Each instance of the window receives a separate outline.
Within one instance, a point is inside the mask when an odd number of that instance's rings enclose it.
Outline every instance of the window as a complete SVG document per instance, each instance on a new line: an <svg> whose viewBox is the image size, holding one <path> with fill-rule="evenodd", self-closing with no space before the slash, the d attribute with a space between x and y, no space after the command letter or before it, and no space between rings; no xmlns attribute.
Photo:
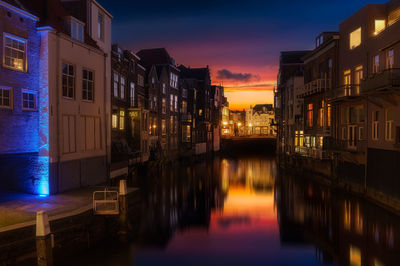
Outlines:
<svg viewBox="0 0 400 266"><path fill-rule="evenodd" d="M155 83L155 79L156 78L152 77L152 82L153 86Z"/></svg>
<svg viewBox="0 0 400 266"><path fill-rule="evenodd" d="M346 70L344 73L344 80L345 92L345 96L349 96L351 93L350 89L351 81L351 72L350 70Z"/></svg>
<svg viewBox="0 0 400 266"><path fill-rule="evenodd" d="M186 101L182 101L182 106L181 113L183 114L187 114L187 102Z"/></svg>
<svg viewBox="0 0 400 266"><path fill-rule="evenodd" d="M4 33L3 63L5 67L11 69L24 72L27 70L26 44L26 40Z"/></svg>
<svg viewBox="0 0 400 266"><path fill-rule="evenodd" d="M385 136L385 140L388 141L393 141L394 139L395 132L394 129L395 129L394 124L394 114L393 109L387 109L386 111L386 115Z"/></svg>
<svg viewBox="0 0 400 266"><path fill-rule="evenodd" d="M342 127L342 140L346 140L347 138L347 128L346 127Z"/></svg>
<svg viewBox="0 0 400 266"><path fill-rule="evenodd" d="M120 119L119 123L120 121L119 128L120 130L124 130L125 128L125 111L121 110L120 111L120 115L119 113Z"/></svg>
<svg viewBox="0 0 400 266"><path fill-rule="evenodd" d="M154 110L157 110L157 97L155 96L153 96L154 108Z"/></svg>
<svg viewBox="0 0 400 266"><path fill-rule="evenodd" d="M132 81L130 84L130 106L133 107L134 107L135 103L135 85Z"/></svg>
<svg viewBox="0 0 400 266"><path fill-rule="evenodd" d="M379 111L373 111L372 114L372 140L378 140L379 138Z"/></svg>
<svg viewBox="0 0 400 266"><path fill-rule="evenodd" d="M22 109L25 110L36 110L36 93L34 92L27 91L23 90L22 93Z"/></svg>
<svg viewBox="0 0 400 266"><path fill-rule="evenodd" d="M164 82L162 85L162 93L165 94L166 94L166 85Z"/></svg>
<svg viewBox="0 0 400 266"><path fill-rule="evenodd" d="M138 85L143 87L144 85L144 79L143 75L138 74Z"/></svg>
<svg viewBox="0 0 400 266"><path fill-rule="evenodd" d="M173 111L174 105L174 95L171 94L170 97L170 111Z"/></svg>
<svg viewBox="0 0 400 266"><path fill-rule="evenodd" d="M327 126L330 127L332 123L331 112L332 111L331 104L328 104L327 109Z"/></svg>
<svg viewBox="0 0 400 266"><path fill-rule="evenodd" d="M400 19L400 8L398 8L394 10L389 13L388 18L388 26L390 26L396 22Z"/></svg>
<svg viewBox="0 0 400 266"><path fill-rule="evenodd" d="M361 31L362 33L361 27L350 33L350 49L353 49L357 47L361 44Z"/></svg>
<svg viewBox="0 0 400 266"><path fill-rule="evenodd" d="M81 42L85 41L84 40L83 31L83 24L74 20L71 20L71 26L70 30L71 36L72 38Z"/></svg>
<svg viewBox="0 0 400 266"><path fill-rule="evenodd" d="M165 114L166 112L166 99L164 98L162 98L162 113Z"/></svg>
<svg viewBox="0 0 400 266"><path fill-rule="evenodd" d="M359 84L360 86L361 81L363 78L363 66L357 66L355 69L355 77L354 84L358 86Z"/></svg>
<svg viewBox="0 0 400 266"><path fill-rule="evenodd" d="M119 85L119 74L115 73L114 72L113 79L113 91L114 97L118 97Z"/></svg>
<svg viewBox="0 0 400 266"><path fill-rule="evenodd" d="M178 98L176 94L174 97L175 98L174 102L174 106L175 112L178 112Z"/></svg>
<svg viewBox="0 0 400 266"><path fill-rule="evenodd" d="M121 76L120 81L120 97L121 99L125 99L125 78Z"/></svg>
<svg viewBox="0 0 400 266"><path fill-rule="evenodd" d="M98 13L98 20L97 31L98 31L97 35L98 39L103 40L104 40L104 17L103 13L99 12Z"/></svg>
<svg viewBox="0 0 400 266"><path fill-rule="evenodd" d="M10 88L6 88L2 87L1 89L0 87L0 108L12 108L12 89Z"/></svg>
<svg viewBox="0 0 400 266"><path fill-rule="evenodd" d="M174 73L170 73L170 86L173 88L178 88L178 76L175 74Z"/></svg>
<svg viewBox="0 0 400 266"><path fill-rule="evenodd" d="M182 127L182 142L187 143L191 142L190 141L191 135L191 129L189 125L187 125Z"/></svg>
<svg viewBox="0 0 400 266"><path fill-rule="evenodd" d="M377 35L385 29L386 25L386 21L384 20L375 20L375 28L374 35Z"/></svg>
<svg viewBox="0 0 400 266"><path fill-rule="evenodd" d="M166 120L164 119L162 119L161 124L162 135L166 135Z"/></svg>
<svg viewBox="0 0 400 266"><path fill-rule="evenodd" d="M354 266L361 266L362 264L361 265L362 260L361 251L360 249L354 246L350 245L350 254L349 258L350 262L349 265Z"/></svg>
<svg viewBox="0 0 400 266"><path fill-rule="evenodd" d="M378 73L379 71L379 62L380 58L379 55L377 55L373 57L373 67L372 69L373 73Z"/></svg>
<svg viewBox="0 0 400 266"><path fill-rule="evenodd" d="M112 127L113 129L117 129L118 127L118 115L114 113L113 115L112 113Z"/></svg>
<svg viewBox="0 0 400 266"><path fill-rule="evenodd" d="M308 127L312 127L313 125L313 104L308 104L307 109L307 125Z"/></svg>
<svg viewBox="0 0 400 266"><path fill-rule="evenodd" d="M386 65L387 69L391 69L394 68L394 50L392 49L388 51L387 54L387 63Z"/></svg>
<svg viewBox="0 0 400 266"><path fill-rule="evenodd" d="M93 72L88 70L83 70L83 74L82 91L82 99L84 100L93 101L94 99L94 93L93 95L94 89L94 83Z"/></svg>
<svg viewBox="0 0 400 266"><path fill-rule="evenodd" d="M182 92L182 97L187 98L188 94L188 93L187 89L183 89Z"/></svg>
<svg viewBox="0 0 400 266"><path fill-rule="evenodd" d="M63 97L69 98L72 99L74 98L75 84L75 68L74 66L69 64L63 63L62 66L62 83Z"/></svg>
<svg viewBox="0 0 400 266"><path fill-rule="evenodd" d="M318 125L319 127L323 127L325 124L324 125L325 116L324 118L325 114L325 105L324 101L322 101L321 106L318 111Z"/></svg>

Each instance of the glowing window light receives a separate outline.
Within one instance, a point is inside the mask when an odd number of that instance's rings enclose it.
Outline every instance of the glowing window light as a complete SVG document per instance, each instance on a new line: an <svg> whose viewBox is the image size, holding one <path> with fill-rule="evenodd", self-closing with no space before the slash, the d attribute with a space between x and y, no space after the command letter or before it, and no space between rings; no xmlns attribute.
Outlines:
<svg viewBox="0 0 400 266"><path fill-rule="evenodd" d="M386 28L386 21L384 20L375 20L375 30L374 35L378 35L381 32Z"/></svg>
<svg viewBox="0 0 400 266"><path fill-rule="evenodd" d="M361 44L361 27L350 33L350 49L353 49L357 47Z"/></svg>

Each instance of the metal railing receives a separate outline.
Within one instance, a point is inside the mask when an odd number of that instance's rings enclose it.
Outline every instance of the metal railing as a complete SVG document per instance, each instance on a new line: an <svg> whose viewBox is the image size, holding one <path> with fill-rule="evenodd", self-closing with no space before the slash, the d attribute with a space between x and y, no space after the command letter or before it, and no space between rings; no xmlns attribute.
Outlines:
<svg viewBox="0 0 400 266"><path fill-rule="evenodd" d="M110 191L106 189L103 191L97 191L93 192L93 210L95 215L118 215L119 213L119 195L118 191Z"/></svg>
<svg viewBox="0 0 400 266"><path fill-rule="evenodd" d="M304 85L303 89L303 93L298 96L301 98L303 98L310 95L317 93L324 92L325 90L329 90L331 87L331 80L329 79L316 79Z"/></svg>
<svg viewBox="0 0 400 266"><path fill-rule="evenodd" d="M381 72L373 74L373 75L368 77L361 81L361 91L362 93L366 93L370 92L374 90L385 89L395 87L400 87L400 70L399 68L395 68L393 69L387 69Z"/></svg>
<svg viewBox="0 0 400 266"><path fill-rule="evenodd" d="M335 100L342 99L348 97L356 97L360 95L360 85L352 84L350 85L344 85L329 91L328 96L329 99L331 100Z"/></svg>

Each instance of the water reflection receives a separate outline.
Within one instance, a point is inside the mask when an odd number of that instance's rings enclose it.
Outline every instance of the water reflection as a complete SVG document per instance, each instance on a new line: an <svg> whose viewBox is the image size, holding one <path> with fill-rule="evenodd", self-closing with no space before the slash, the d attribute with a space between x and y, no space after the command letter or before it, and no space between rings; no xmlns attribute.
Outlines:
<svg viewBox="0 0 400 266"><path fill-rule="evenodd" d="M357 198L307 179L278 173L274 158L262 157L241 157L237 158L220 158L195 164L183 163L152 169L146 178L141 178L142 199L136 216L132 218L135 237L134 242L128 248L110 251L98 251L73 260L75 265L87 265L88 261L97 265L134 265L138 266L165 265L246 265L397 265L400 260L400 219L389 212L364 200Z"/></svg>

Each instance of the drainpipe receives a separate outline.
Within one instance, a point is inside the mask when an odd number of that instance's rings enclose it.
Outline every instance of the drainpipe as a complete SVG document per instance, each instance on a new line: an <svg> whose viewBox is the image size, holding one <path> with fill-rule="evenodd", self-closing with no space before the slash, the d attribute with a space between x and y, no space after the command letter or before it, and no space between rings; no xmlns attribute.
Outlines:
<svg viewBox="0 0 400 266"><path fill-rule="evenodd" d="M107 177L109 180L110 169L109 156L110 156L109 152L108 143L108 127L107 110L106 105L107 107L107 80L106 76L107 70L107 58L108 56L105 52L104 55L104 101L103 108L104 116L105 136L105 140L106 160L106 165Z"/></svg>
<svg viewBox="0 0 400 266"><path fill-rule="evenodd" d="M56 122L56 130L57 138L56 136L57 144L57 177L56 181L57 185L57 194L59 191L59 183L61 172L60 167L61 163L60 162L61 158L60 153L61 155L60 138L60 113L59 115L60 106L59 108L60 102L59 98L60 96L59 78L60 68L60 43L59 39L60 37L59 33L56 33L57 42L56 51Z"/></svg>

